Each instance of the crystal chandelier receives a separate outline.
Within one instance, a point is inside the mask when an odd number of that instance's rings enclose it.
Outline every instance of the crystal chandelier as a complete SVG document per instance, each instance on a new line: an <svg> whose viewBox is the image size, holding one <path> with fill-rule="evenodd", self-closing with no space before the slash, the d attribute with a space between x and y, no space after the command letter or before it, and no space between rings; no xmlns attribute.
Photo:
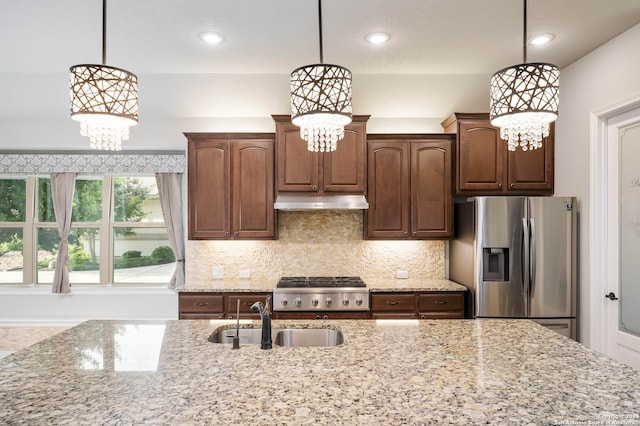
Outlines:
<svg viewBox="0 0 640 426"><path fill-rule="evenodd" d="M129 139L129 127L138 124L138 88L136 75L123 69L106 66L106 0L103 0L102 43L102 65L85 64L72 66L69 70L70 94L70 115L73 120L80 122L81 135L89 137L91 149L120 150L122 141Z"/></svg>
<svg viewBox="0 0 640 426"><path fill-rule="evenodd" d="M558 115L559 93L559 69L554 65L546 63L527 63L526 41L527 27L527 0L524 1L523 63L503 69L495 73L491 78L490 101L490 120L492 125L500 128L501 138L507 140L509 150L515 151L518 146L524 151L540 148L542 144L542 140L549 135L550 123L556 120Z"/></svg>
<svg viewBox="0 0 640 426"><path fill-rule="evenodd" d="M344 127L352 122L351 91L351 72L345 67L334 65L323 64L322 25L322 17L321 0L318 0L320 63L301 67L294 70L291 74L291 97L292 123L300 128L300 133L303 140L307 141L309 151L320 152L336 151L338 141L344 137Z"/></svg>

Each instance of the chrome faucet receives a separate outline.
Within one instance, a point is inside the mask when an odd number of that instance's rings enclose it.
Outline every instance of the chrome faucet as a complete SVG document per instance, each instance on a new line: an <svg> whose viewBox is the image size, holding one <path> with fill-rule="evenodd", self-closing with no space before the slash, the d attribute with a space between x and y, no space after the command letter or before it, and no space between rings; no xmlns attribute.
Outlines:
<svg viewBox="0 0 640 426"><path fill-rule="evenodd" d="M269 307L271 296L267 296L264 306L260 301L255 302L251 307L251 309L260 313L261 321L262 332L261 339L261 349L272 349L271 328L271 318L272 316Z"/></svg>

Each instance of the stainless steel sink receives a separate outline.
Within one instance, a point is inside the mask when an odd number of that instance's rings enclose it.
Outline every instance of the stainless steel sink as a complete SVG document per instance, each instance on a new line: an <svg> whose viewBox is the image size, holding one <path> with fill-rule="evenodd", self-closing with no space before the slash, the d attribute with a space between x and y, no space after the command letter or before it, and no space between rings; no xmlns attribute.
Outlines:
<svg viewBox="0 0 640 426"><path fill-rule="evenodd" d="M273 342L275 345L287 347L334 347L344 343L342 331L331 328L289 328L279 329L275 328L272 330ZM261 338L261 328L239 328L239 334L240 344L260 344ZM236 328L226 328L216 331L209 336L208 341L214 343L232 343L232 339L236 333Z"/></svg>
<svg viewBox="0 0 640 426"><path fill-rule="evenodd" d="M342 344L344 340L342 332L338 330L329 328L290 328L277 330L273 343L280 346L293 347L333 347Z"/></svg>
<svg viewBox="0 0 640 426"><path fill-rule="evenodd" d="M239 340L240 344L260 344L261 338L261 328L239 328ZM232 343L232 339L236 334L236 328L225 328L216 331L209 336L208 341L214 343Z"/></svg>

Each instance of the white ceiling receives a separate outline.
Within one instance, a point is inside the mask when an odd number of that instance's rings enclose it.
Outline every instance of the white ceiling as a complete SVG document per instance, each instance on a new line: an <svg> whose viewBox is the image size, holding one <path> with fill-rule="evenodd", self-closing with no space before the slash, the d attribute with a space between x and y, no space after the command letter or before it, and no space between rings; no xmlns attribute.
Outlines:
<svg viewBox="0 0 640 426"><path fill-rule="evenodd" d="M195 78L216 75L228 81L232 74L244 80L257 74L274 74L286 79L294 68L318 62L317 0L108 0L107 63L137 73L142 87L146 77L157 86L145 93L148 111L154 111L149 98L159 103L162 81L175 81L176 76ZM364 80L369 75L465 76L482 75L483 79L497 70L522 61L522 2L517 0L323 0L324 62L339 64L351 69L354 75L354 97L359 75ZM69 66L84 63L101 63L101 0L0 0L0 89L9 94L0 96L0 116L21 115L49 115L48 109L61 110L60 114L67 114L68 109L60 106L68 101L61 88L46 94L51 81L63 87ZM544 49L530 46L528 60L554 63L561 69L617 35L640 22L640 0L529 0L528 34L552 32L556 39ZM373 30L391 33L391 41L375 47L364 41L365 35ZM61 103L29 100L19 101L30 81L38 97L64 97ZM207 45L197 37L202 31L215 31L224 35L225 41L218 45ZM216 100L224 105L225 97Z"/></svg>

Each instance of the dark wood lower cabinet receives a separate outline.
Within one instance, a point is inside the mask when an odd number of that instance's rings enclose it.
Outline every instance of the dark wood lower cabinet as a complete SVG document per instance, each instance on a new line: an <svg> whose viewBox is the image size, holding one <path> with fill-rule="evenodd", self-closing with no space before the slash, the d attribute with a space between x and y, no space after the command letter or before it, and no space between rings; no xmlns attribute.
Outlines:
<svg viewBox="0 0 640 426"><path fill-rule="evenodd" d="M248 292L238 293L232 292L228 293L220 292L181 292L179 295L179 319L235 319L236 317L238 299L240 302L240 319L260 319L259 313L251 310L251 305L257 301L265 302L267 296L271 296L272 292Z"/></svg>
<svg viewBox="0 0 640 426"><path fill-rule="evenodd" d="M274 320L310 320L319 319L350 320L373 319L445 319L464 318L465 298L465 292L406 292L371 292L370 297L370 311L330 311L272 312ZM240 319L260 319L259 314L251 310L251 306L257 301L265 302L266 298L273 293L268 292L180 292L179 297L179 319L235 319L239 300L240 306Z"/></svg>
<svg viewBox="0 0 640 426"><path fill-rule="evenodd" d="M376 319L445 319L464 318L464 292L389 292L385 293L371 293L371 318Z"/></svg>

